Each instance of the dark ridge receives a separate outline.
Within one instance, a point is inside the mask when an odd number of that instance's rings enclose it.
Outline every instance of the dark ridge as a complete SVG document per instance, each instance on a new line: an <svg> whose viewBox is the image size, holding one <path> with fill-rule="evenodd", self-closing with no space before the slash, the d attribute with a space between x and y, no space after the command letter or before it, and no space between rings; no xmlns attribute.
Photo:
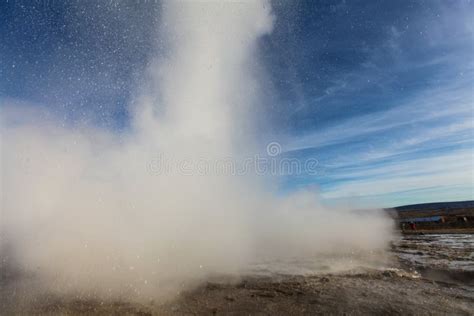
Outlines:
<svg viewBox="0 0 474 316"><path fill-rule="evenodd" d="M442 210L452 210L468 208L474 208L474 200L469 200L467 201L441 202L429 203L415 204L411 205L399 206L392 209L399 211L419 211Z"/></svg>

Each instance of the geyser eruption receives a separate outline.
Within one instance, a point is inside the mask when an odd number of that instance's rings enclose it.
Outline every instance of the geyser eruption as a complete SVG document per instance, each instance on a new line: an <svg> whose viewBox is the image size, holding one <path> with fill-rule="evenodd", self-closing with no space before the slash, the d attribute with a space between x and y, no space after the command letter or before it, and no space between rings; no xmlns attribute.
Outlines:
<svg viewBox="0 0 474 316"><path fill-rule="evenodd" d="M323 209L310 192L301 192L288 197L277 197L265 185L267 180L251 172L240 174L183 172L189 161L204 159L211 162L230 158L239 159L258 148L252 137L252 114L260 102L257 51L257 40L271 31L273 19L268 2L220 3L169 2L164 4L161 32L168 53L151 62L144 83L130 109L133 118L132 131L125 135L93 128L63 127L55 120L18 122L18 110L4 106L2 118L2 197L1 237L3 256L7 251L10 259L50 291L84 293L101 296L146 298L167 297L214 274L238 274L249 270L249 265L261 259L280 262L290 258L311 259L330 254L338 258L353 253L366 254L384 250L390 238L390 222L380 214L365 215L348 211ZM161 165L149 169L155 155L165 156L180 166L180 170L163 170ZM352 268L349 261L334 263Z"/></svg>

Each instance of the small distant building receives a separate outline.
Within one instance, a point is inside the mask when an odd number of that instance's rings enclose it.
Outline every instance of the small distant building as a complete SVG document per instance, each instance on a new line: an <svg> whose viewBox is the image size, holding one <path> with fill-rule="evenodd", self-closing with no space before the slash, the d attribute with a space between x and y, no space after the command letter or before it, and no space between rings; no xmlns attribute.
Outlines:
<svg viewBox="0 0 474 316"><path fill-rule="evenodd" d="M402 223L408 223L412 222L414 223L433 222L441 222L443 221L443 217L441 216L431 216L429 217L410 218L400 219L401 224Z"/></svg>

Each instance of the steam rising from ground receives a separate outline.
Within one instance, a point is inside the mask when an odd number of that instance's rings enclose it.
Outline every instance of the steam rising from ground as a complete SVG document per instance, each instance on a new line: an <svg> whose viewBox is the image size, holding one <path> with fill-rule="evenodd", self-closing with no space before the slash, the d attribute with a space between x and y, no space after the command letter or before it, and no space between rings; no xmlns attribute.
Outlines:
<svg viewBox="0 0 474 316"><path fill-rule="evenodd" d="M276 197L266 185L267 180L250 173L239 176L225 174L187 175L179 173L155 174L147 167L154 154L163 153L176 160L204 158L209 161L230 157L237 159L255 150L257 144L253 142L252 115L260 101L257 50L257 40L272 30L273 17L268 3L216 3L212 4L171 2L164 5L162 29L169 53L152 62L138 98L131 106L133 130L124 137L105 130L61 127L55 119L12 125L17 109L4 107L2 127L2 203L1 232L3 240L18 265L30 272L51 290L85 292L108 296L165 297L214 274L246 272L250 264L260 259L283 260L294 258L310 259L329 254L337 256L356 253L363 255L384 250L390 237L390 223L380 214L367 216L346 211L327 210L320 206L312 193L302 192L286 198Z"/></svg>

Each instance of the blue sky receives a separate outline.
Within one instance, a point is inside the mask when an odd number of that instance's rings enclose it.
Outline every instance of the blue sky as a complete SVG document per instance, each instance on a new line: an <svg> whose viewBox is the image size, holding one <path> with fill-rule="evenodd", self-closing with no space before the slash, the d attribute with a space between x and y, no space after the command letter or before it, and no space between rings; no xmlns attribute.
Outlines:
<svg viewBox="0 0 474 316"><path fill-rule="evenodd" d="M270 140L280 142L286 157L319 159L320 172L316 175L283 176L279 179L284 192L306 187L317 187L324 199L330 202L385 206L424 202L473 199L474 162L473 149L474 3L466 0L452 1L338 1L274 2L273 8L276 18L274 32L260 41L260 55L270 82L265 92L268 101L265 119L271 122L263 133ZM63 3L59 1L14 1L0 3L0 99L2 103L26 103L60 115L65 122L78 122L97 125L120 132L128 128L127 107L142 73L151 57L161 50L154 31L160 20L160 4L154 1L133 3L78 1Z"/></svg>

